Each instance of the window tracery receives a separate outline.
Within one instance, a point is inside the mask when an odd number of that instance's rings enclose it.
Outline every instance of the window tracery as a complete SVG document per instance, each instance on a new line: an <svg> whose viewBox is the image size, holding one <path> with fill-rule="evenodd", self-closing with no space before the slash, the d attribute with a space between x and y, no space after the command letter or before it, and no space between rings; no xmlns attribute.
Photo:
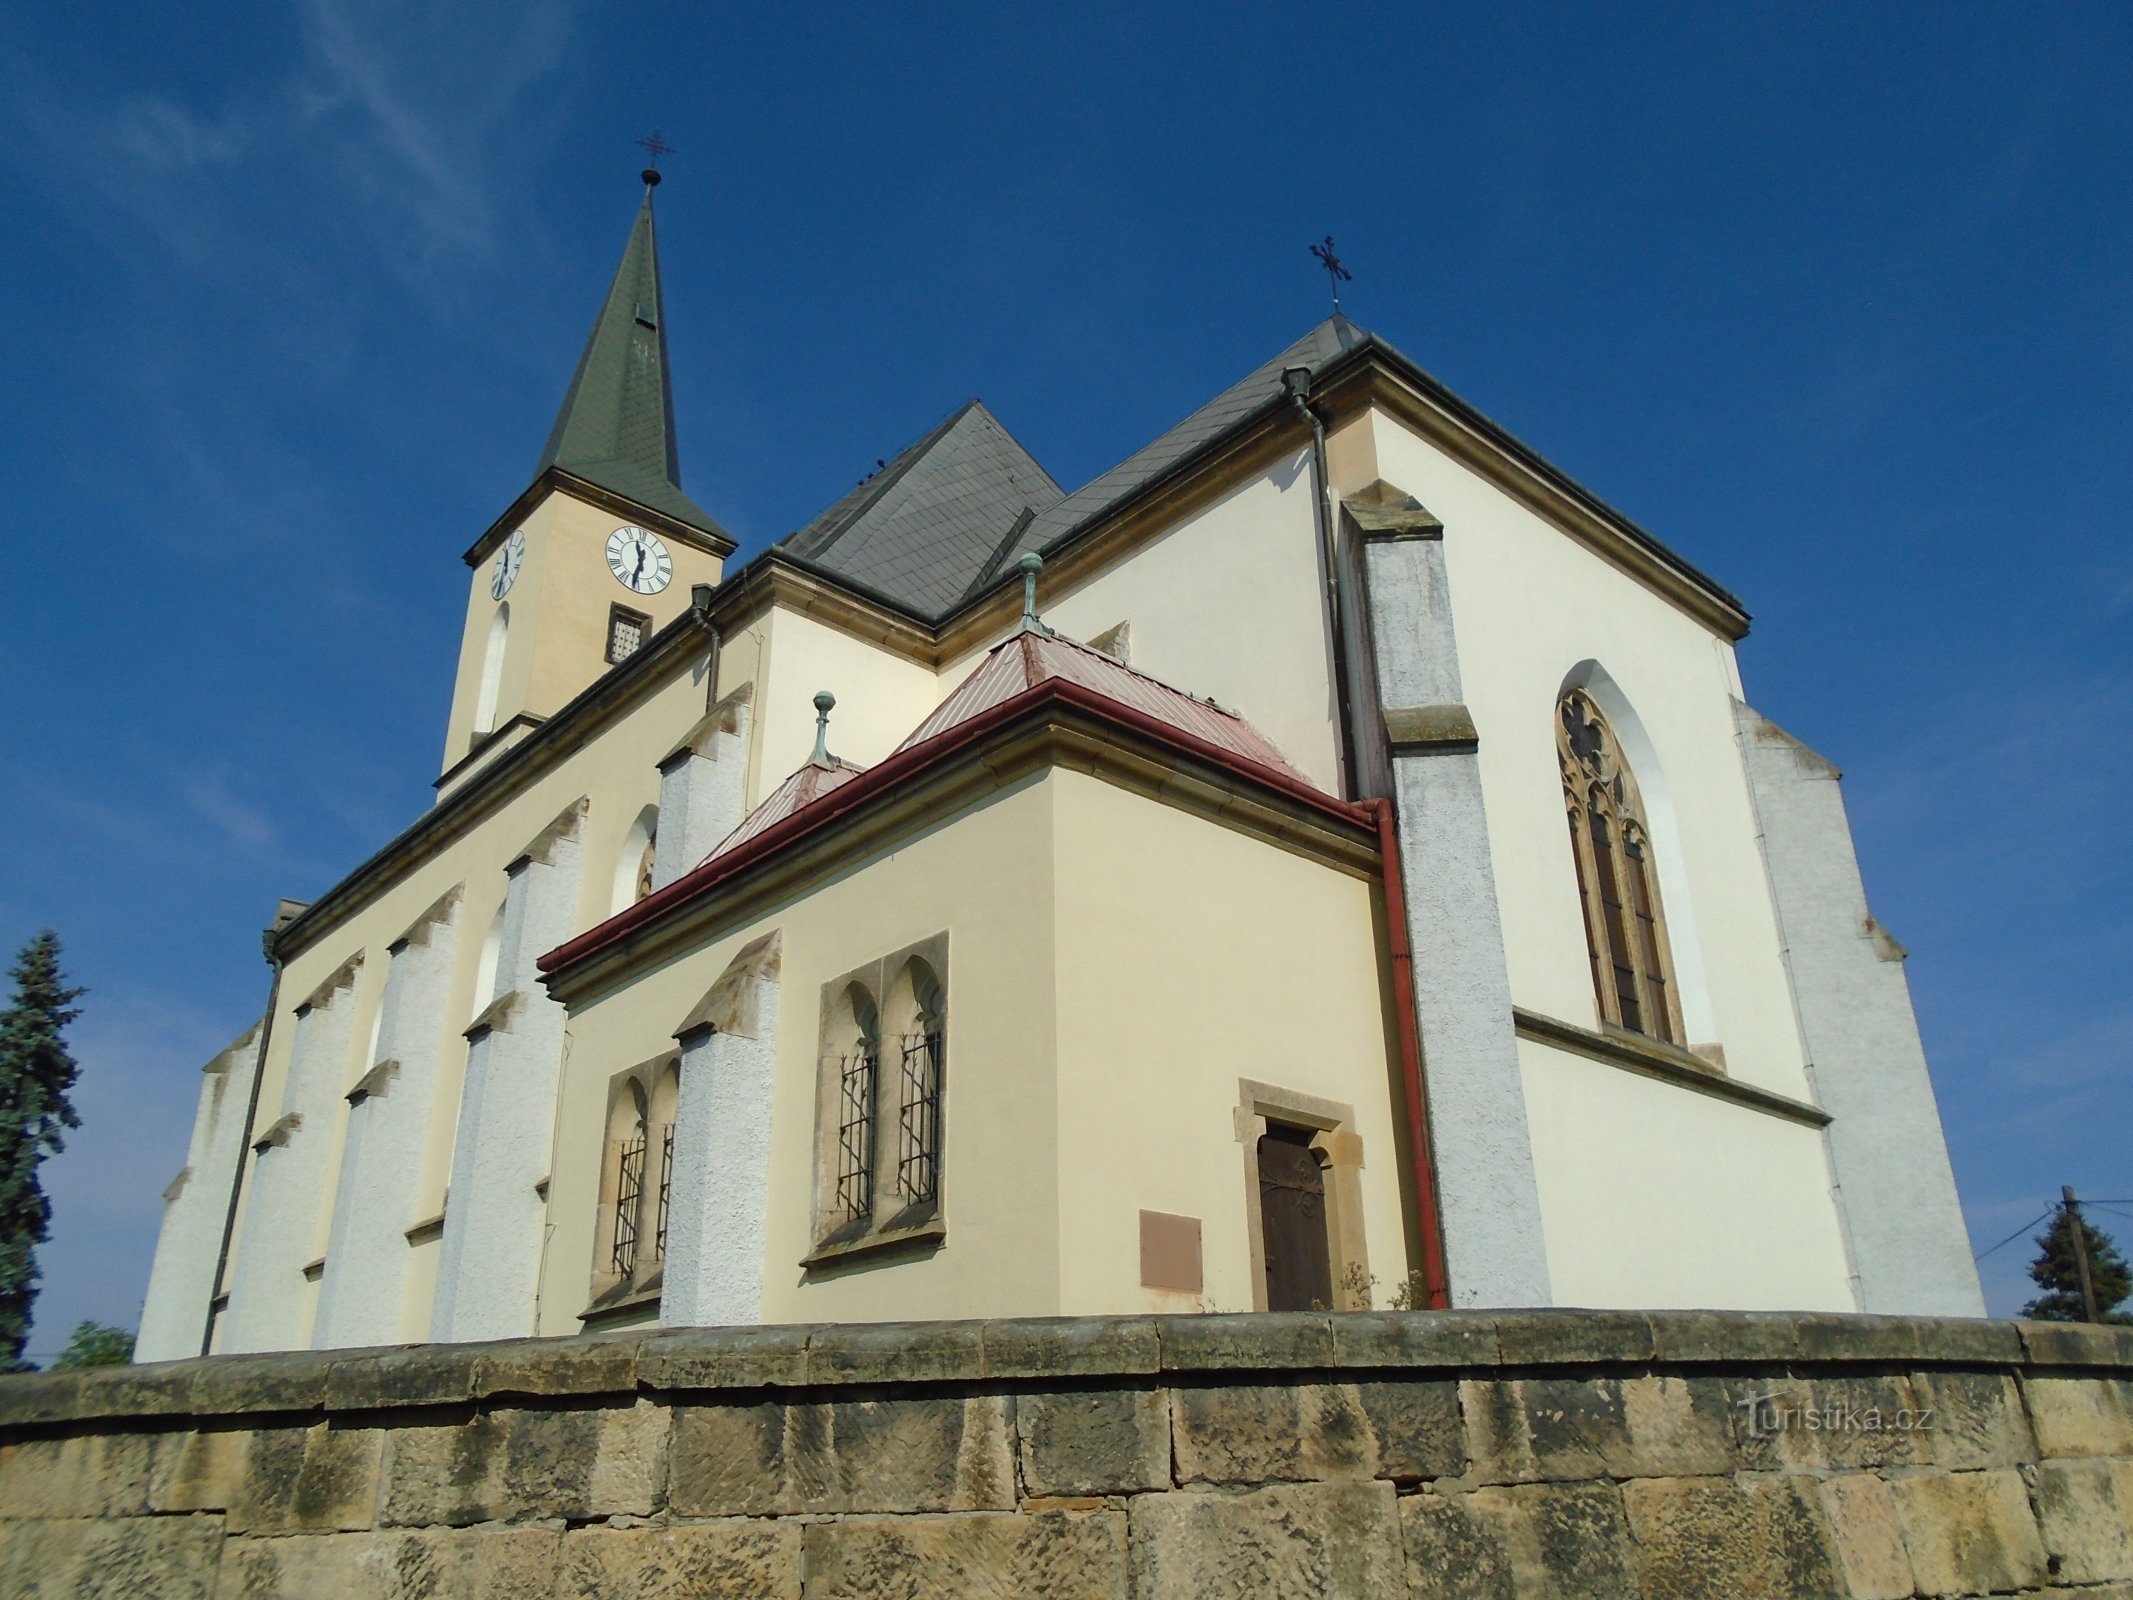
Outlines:
<svg viewBox="0 0 2133 1600"><path fill-rule="evenodd" d="M1581 689L1565 692L1558 707L1557 744L1574 865L1596 1002L1603 1021L1669 1044L1681 1044L1683 1035L1664 918L1644 807L1633 774L1605 717Z"/></svg>

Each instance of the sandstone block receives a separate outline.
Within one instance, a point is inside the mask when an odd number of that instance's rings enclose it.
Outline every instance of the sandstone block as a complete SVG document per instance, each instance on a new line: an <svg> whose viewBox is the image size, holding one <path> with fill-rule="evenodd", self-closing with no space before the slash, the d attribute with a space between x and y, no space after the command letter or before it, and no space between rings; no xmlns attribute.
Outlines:
<svg viewBox="0 0 2133 1600"><path fill-rule="evenodd" d="M714 1516L804 1512L889 1512L1012 1509L1015 1470L1005 1398L989 1396L963 1400L947 1397L806 1404L684 1408L676 1412L670 1504L677 1516Z"/></svg>
<svg viewBox="0 0 2133 1600"><path fill-rule="evenodd" d="M1860 1474L1834 1476L1821 1483L1822 1503L1834 1535L1841 1567L1854 1600L1906 1600L1916 1591L1889 1483L1877 1476Z"/></svg>
<svg viewBox="0 0 2133 1600"><path fill-rule="evenodd" d="M337 1357L331 1352L291 1352L282 1354L217 1356L200 1362L190 1387L190 1408L199 1416L277 1412L317 1412L325 1403L330 1369Z"/></svg>
<svg viewBox="0 0 2133 1600"><path fill-rule="evenodd" d="M232 1533L277 1534L363 1530L373 1527L385 1434L381 1430L343 1427L322 1421L309 1427L271 1428L252 1431L243 1450L243 1468L227 1508Z"/></svg>
<svg viewBox="0 0 2133 1600"><path fill-rule="evenodd" d="M1351 1385L1181 1386L1170 1391L1173 1445L1179 1482L1254 1484L1272 1480L1300 1480L1372 1476L1376 1455L1368 1421Z"/></svg>
<svg viewBox="0 0 2133 1600"><path fill-rule="evenodd" d="M1169 1406L1164 1392L1152 1388L1071 1390L1019 1397L1014 1407L1022 1484L1028 1494L1040 1496L1074 1496L1134 1493L1169 1487L1171 1460Z"/></svg>
<svg viewBox="0 0 2133 1600"><path fill-rule="evenodd" d="M2035 1446L2016 1382L2009 1374L1938 1369L1915 1375L1911 1386L1921 1406L1931 1409L1924 1426L1933 1462L1952 1471L2017 1466L2035 1458Z"/></svg>
<svg viewBox="0 0 2133 1600"><path fill-rule="evenodd" d="M648 1515L659 1509L666 1459L667 1415L663 1406L643 1402L619 1408L504 1409L481 1413L466 1421L400 1428L393 1433L380 1521L390 1526L437 1526L556 1517L578 1520L617 1515Z"/></svg>
<svg viewBox="0 0 2133 1600"><path fill-rule="evenodd" d="M103 1521L21 1521L0 1523L0 1592L15 1600L207 1600L215 1593L223 1530L221 1517L174 1516Z"/></svg>
<svg viewBox="0 0 2133 1600"><path fill-rule="evenodd" d="M2133 1331L2088 1323L2023 1321L2015 1325L2031 1363L2038 1366L2109 1367L2124 1368L2133 1364Z"/></svg>
<svg viewBox="0 0 2133 1600"><path fill-rule="evenodd" d="M2058 1581L2070 1584L2088 1584L2133 1578L2133 1461L2067 1460L2044 1463L2034 1470L2034 1505L2049 1566Z"/></svg>
<svg viewBox="0 0 2133 1600"><path fill-rule="evenodd" d="M2133 1455L2133 1424L2120 1386L2100 1376L2023 1376L2021 1386L2039 1449L2045 1457Z"/></svg>
<svg viewBox="0 0 2133 1600"><path fill-rule="evenodd" d="M473 1399L476 1350L471 1346L427 1345L408 1349L369 1350L345 1355L331 1365L326 1378L325 1405L331 1411L458 1405Z"/></svg>
<svg viewBox="0 0 2133 1600"><path fill-rule="evenodd" d="M1096 1317L1000 1320L984 1323L981 1333L982 1372L988 1378L1026 1378L1095 1375L1152 1375L1160 1369L1160 1342L1153 1318Z"/></svg>
<svg viewBox="0 0 2133 1600"><path fill-rule="evenodd" d="M1725 1391L1715 1379L1669 1377L1635 1378L1527 1378L1505 1381L1472 1379L1459 1387L1471 1479L1478 1484L1725 1472L1736 1464Z"/></svg>
<svg viewBox="0 0 2133 1600"><path fill-rule="evenodd" d="M639 1383L655 1390L674 1391L797 1387L806 1381L809 1339L819 1330L801 1325L753 1328L673 1329L644 1334L637 1345L636 1364Z"/></svg>
<svg viewBox="0 0 2133 1600"><path fill-rule="evenodd" d="M2047 1562L2021 1477L2011 1470L1950 1474L1923 1474L1896 1478L1890 1483L1907 1552L1920 1594L1933 1596L1978 1594L2041 1585L2047 1576Z"/></svg>
<svg viewBox="0 0 2133 1600"><path fill-rule="evenodd" d="M68 1420L74 1416L81 1387L81 1375L75 1372L0 1375L0 1427L11 1428Z"/></svg>
<svg viewBox="0 0 2133 1600"><path fill-rule="evenodd" d="M137 1515L145 1511L158 1436L142 1431L22 1440L0 1447L0 1518L60 1518Z"/></svg>
<svg viewBox="0 0 2133 1600"><path fill-rule="evenodd" d="M478 1345L471 1388L473 1398L486 1399L492 1396L596 1395L633 1396L637 1385L637 1357L644 1335L636 1331L596 1334L573 1339L533 1338Z"/></svg>
<svg viewBox="0 0 2133 1600"><path fill-rule="evenodd" d="M163 1436L158 1442L149 1485L149 1510L159 1513L227 1510L241 1494L251 1439L251 1429L225 1427Z"/></svg>
<svg viewBox="0 0 2133 1600"><path fill-rule="evenodd" d="M1335 1363L1344 1368L1456 1368L1494 1365L1498 1358L1496 1323L1493 1313L1462 1311L1406 1312L1370 1311L1341 1314L1331 1320Z"/></svg>
<svg viewBox="0 0 2133 1600"><path fill-rule="evenodd" d="M1785 1364L1797 1358L1796 1318L1788 1314L1759 1312L1722 1312L1683 1310L1645 1313L1653 1331L1655 1359L1668 1365L1710 1365L1749 1362Z"/></svg>
<svg viewBox="0 0 2133 1600"><path fill-rule="evenodd" d="M658 1528L577 1528L562 1537L561 1581L556 1592L580 1600L688 1600L701 1596L718 1596L722 1600L798 1600L801 1588L799 1524L743 1521Z"/></svg>
<svg viewBox="0 0 2133 1600"><path fill-rule="evenodd" d="M909 1600L948 1595L1028 1595L1050 1600L1123 1600L1127 1593L1126 1516L1115 1510L843 1520L809 1524L804 1534L808 1600Z"/></svg>
<svg viewBox="0 0 2133 1600"><path fill-rule="evenodd" d="M1627 1521L1616 1485L1604 1482L1580 1484L1536 1484L1484 1488L1460 1497L1467 1515L1492 1538L1508 1563L1517 1595L1576 1596L1581 1600L1633 1600L1638 1594Z"/></svg>
<svg viewBox="0 0 2133 1600"><path fill-rule="evenodd" d="M809 1383L891 1383L975 1379L982 1374L982 1321L955 1322L839 1324L816 1327L807 1347L807 1374Z"/></svg>
<svg viewBox="0 0 2133 1600"><path fill-rule="evenodd" d="M1739 1599L1843 1594L1841 1571L1812 1481L1789 1476L1744 1475L1733 1478L1649 1479L1626 1484L1623 1496L1639 1551L1646 1593L1654 1600L1700 1600L1718 1594Z"/></svg>
<svg viewBox="0 0 2133 1600"><path fill-rule="evenodd" d="M1411 1600L1517 1600L1518 1593L1512 1559L1499 1518L1476 1511L1474 1495L1425 1493L1402 1497L1399 1502L1408 1589Z"/></svg>
<svg viewBox="0 0 2133 1600"><path fill-rule="evenodd" d="M1932 1461L1932 1432L1925 1416L1926 1402L1905 1375L1823 1376L1808 1379L1727 1378L1724 1382L1739 1461L1747 1470L1854 1470L1871 1467L1920 1465Z"/></svg>
<svg viewBox="0 0 2133 1600"><path fill-rule="evenodd" d="M1370 1431L1376 1476L1407 1483L1464 1474L1467 1456L1456 1381L1423 1377L1415 1380L1365 1381L1354 1386Z"/></svg>
<svg viewBox="0 0 2133 1600"><path fill-rule="evenodd" d="M1280 1485L1245 1493L1186 1490L1137 1497L1130 1502L1129 1541L1132 1593L1150 1599L1175 1595L1250 1596L1257 1600L1376 1600L1402 1586L1403 1558L1395 1492L1390 1482Z"/></svg>
<svg viewBox="0 0 2133 1600"><path fill-rule="evenodd" d="M1180 1373L1326 1367L1334 1366L1333 1317L1316 1313L1267 1313L1245 1318L1218 1316L1165 1316L1157 1319L1163 1371Z"/></svg>
<svg viewBox="0 0 2133 1600"><path fill-rule="evenodd" d="M1601 1363L1644 1364L1654 1359L1655 1339L1652 1323L1640 1313L1570 1309L1496 1313L1495 1320L1501 1362L1508 1366Z"/></svg>

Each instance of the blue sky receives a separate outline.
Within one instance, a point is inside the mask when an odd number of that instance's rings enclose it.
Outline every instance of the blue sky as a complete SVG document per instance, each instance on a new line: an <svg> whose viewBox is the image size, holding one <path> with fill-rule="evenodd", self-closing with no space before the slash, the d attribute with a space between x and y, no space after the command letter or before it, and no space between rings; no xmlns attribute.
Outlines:
<svg viewBox="0 0 2133 1600"><path fill-rule="evenodd" d="M1304 246L1331 231L1356 273L1345 308L1744 597L1757 618L1742 663L1756 705L1841 764L1874 909L1903 942L1973 1234L1981 1249L2042 1210L2063 1182L2100 1197L2133 1196L2133 857L2125 815L2133 784L2133 205L2133 13L2122 7L1079 6L1048 22L1032 8L667 7L302 0L198 9L100 4L18 10L1 76L3 474L13 515L0 635L0 946L56 926L91 997L76 1034L86 1125L48 1172L58 1211L34 1350L53 1350L76 1319L136 1320L164 1186L182 1163L201 1063L257 1015L268 983L256 940L279 895L310 899L425 806L438 761L466 580L458 555L525 484L636 203L634 138L656 124L675 146L659 219L686 486L752 550L794 527L975 392L1070 486L1105 468L1322 317L1326 288ZM1985 1263L1995 1310L2022 1298L2020 1243ZM2133 1246L2133 1204L2099 1218Z"/></svg>

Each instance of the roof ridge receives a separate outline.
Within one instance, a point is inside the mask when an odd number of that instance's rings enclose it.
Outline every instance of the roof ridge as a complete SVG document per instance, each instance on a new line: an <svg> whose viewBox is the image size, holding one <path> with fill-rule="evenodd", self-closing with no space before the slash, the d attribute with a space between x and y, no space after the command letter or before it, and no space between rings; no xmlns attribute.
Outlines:
<svg viewBox="0 0 2133 1600"><path fill-rule="evenodd" d="M856 487L869 491L855 499L856 490L837 500L823 516L850 502L849 508L805 544L797 542L810 531L807 526L788 536L797 552L812 558L820 556L850 532L896 483L901 482L972 409L983 407L978 397L972 396Z"/></svg>

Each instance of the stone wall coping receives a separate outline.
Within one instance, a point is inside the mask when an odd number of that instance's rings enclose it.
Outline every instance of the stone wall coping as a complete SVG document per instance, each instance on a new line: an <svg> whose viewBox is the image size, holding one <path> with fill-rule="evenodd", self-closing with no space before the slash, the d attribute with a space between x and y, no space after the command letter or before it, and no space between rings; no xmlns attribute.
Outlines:
<svg viewBox="0 0 2133 1600"><path fill-rule="evenodd" d="M1878 1363L1934 1366L2103 1369L2133 1378L2133 1328L1977 1319L1755 1312L1548 1309L1529 1311L1250 1313L630 1330L553 1338L212 1357L118 1368L0 1377L0 1430L96 1419L341 1412L460 1406L498 1399L894 1384L986 1384L1133 1376L1149 1378L1431 1368L1459 1373L1531 1368L1677 1368Z"/></svg>

